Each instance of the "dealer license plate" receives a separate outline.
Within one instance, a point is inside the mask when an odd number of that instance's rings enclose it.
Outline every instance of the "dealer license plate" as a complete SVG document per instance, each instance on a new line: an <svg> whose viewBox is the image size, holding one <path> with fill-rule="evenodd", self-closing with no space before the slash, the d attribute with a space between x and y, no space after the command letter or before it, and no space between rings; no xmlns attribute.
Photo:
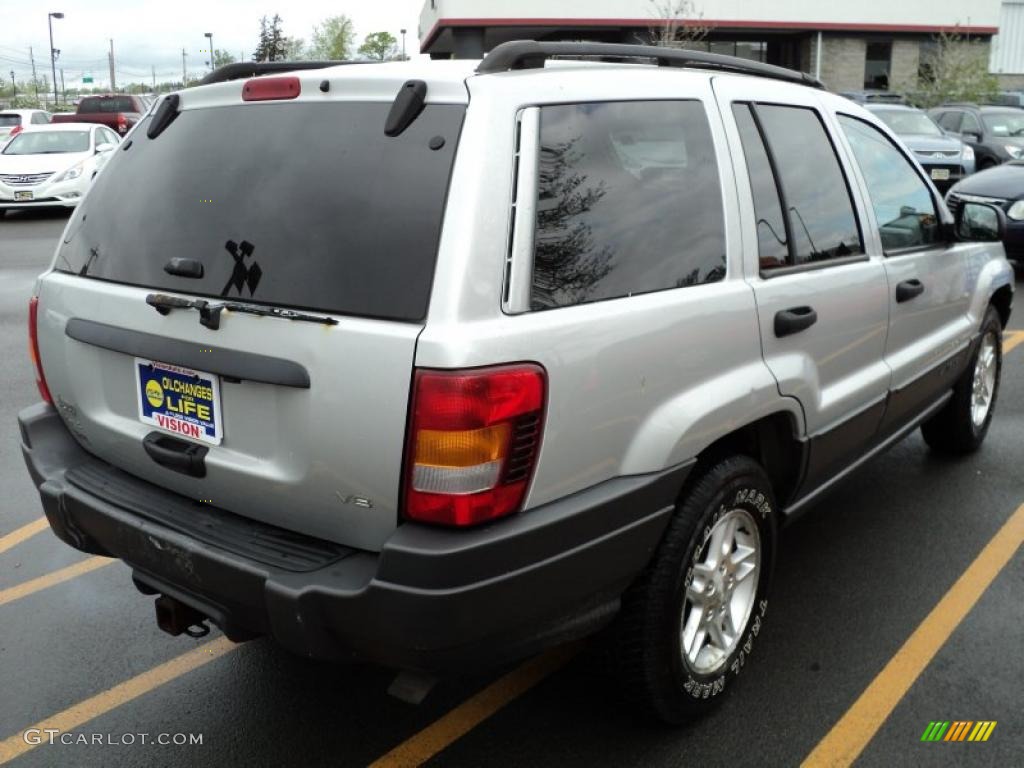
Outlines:
<svg viewBox="0 0 1024 768"><path fill-rule="evenodd" d="M222 427L219 378L213 374L140 358L134 358L139 404L139 417L142 422L172 434L216 445L222 441Z"/></svg>
<svg viewBox="0 0 1024 768"><path fill-rule="evenodd" d="M934 180L948 180L950 177L950 173L949 169L935 168L931 170L931 178Z"/></svg>
<svg viewBox="0 0 1024 768"><path fill-rule="evenodd" d="M30 201L34 199L33 191L14 191L14 201Z"/></svg>

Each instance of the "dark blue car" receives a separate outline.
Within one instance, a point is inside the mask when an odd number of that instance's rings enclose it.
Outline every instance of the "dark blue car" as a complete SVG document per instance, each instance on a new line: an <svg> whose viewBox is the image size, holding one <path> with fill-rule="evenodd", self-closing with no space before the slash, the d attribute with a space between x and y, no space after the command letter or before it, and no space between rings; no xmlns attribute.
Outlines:
<svg viewBox="0 0 1024 768"><path fill-rule="evenodd" d="M949 208L955 214L958 207L965 201L976 201L994 203L1000 206L1007 214L1007 227L1004 242L1007 257L1024 267L1024 160L1015 160L973 175L961 181L952 187L947 194L946 201Z"/></svg>

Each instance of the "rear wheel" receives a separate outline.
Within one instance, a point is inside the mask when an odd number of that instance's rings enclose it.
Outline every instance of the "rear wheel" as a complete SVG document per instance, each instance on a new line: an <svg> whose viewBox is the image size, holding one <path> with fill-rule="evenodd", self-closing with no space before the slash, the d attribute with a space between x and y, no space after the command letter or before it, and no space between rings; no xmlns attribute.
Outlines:
<svg viewBox="0 0 1024 768"><path fill-rule="evenodd" d="M922 433L926 442L934 451L952 454L965 454L977 450L984 440L992 420L1000 382L1002 357L1001 346L1002 325L996 308L989 306L981 328L981 338L968 368L955 385L952 397L945 407L922 425Z"/></svg>
<svg viewBox="0 0 1024 768"><path fill-rule="evenodd" d="M747 663L762 627L767 606L767 592L776 552L777 513L771 485L761 466L746 456L735 456L708 468L685 492L651 563L638 582L624 595L622 609L613 633L616 668L627 697L661 720L680 724L713 708Z"/></svg>

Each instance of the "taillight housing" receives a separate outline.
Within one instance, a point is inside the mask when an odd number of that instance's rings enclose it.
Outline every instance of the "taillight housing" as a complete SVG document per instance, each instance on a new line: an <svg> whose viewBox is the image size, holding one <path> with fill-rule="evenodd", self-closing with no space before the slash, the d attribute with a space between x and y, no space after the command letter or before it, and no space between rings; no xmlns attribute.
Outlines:
<svg viewBox="0 0 1024 768"><path fill-rule="evenodd" d="M127 129L127 119L124 113L118 113L116 118L116 122L118 131L124 133Z"/></svg>
<svg viewBox="0 0 1024 768"><path fill-rule="evenodd" d="M282 77L259 77L248 80L243 86L242 95L243 101L284 100L293 99L299 96L301 91L301 82L297 76L284 76Z"/></svg>
<svg viewBox="0 0 1024 768"><path fill-rule="evenodd" d="M421 369L415 372L406 459L404 495L404 511L406 519L451 526L468 526L503 517L520 509L537 460L542 432L546 391L546 375L542 367L530 363L489 368L455 371Z"/></svg>
<svg viewBox="0 0 1024 768"><path fill-rule="evenodd" d="M38 297L34 296L29 299L29 352L35 371L36 383L41 396L48 403L53 404L53 400L47 385L43 371L39 350L37 324L38 306Z"/></svg>
<svg viewBox="0 0 1024 768"><path fill-rule="evenodd" d="M23 126L19 124L12 129L9 134L9 138L12 138L17 135L23 130Z"/></svg>

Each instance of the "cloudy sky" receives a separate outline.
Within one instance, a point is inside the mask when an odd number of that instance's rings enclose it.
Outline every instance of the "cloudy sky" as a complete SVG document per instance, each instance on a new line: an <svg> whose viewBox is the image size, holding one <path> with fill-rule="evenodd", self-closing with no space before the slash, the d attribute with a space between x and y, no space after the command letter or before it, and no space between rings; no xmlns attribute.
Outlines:
<svg viewBox="0 0 1024 768"><path fill-rule="evenodd" d="M47 11L63 12L66 18L54 21L54 47L61 51L56 66L64 68L65 85L78 84L83 73L92 73L98 86L108 85L107 50L113 37L118 84L151 80L151 66L156 68L157 80L181 80L183 47L187 53L186 61L189 73L201 74L206 60L204 32L213 32L214 47L229 51L234 57L250 57L257 43L260 16L281 15L286 35L309 39L314 24L331 15L345 14L354 20L357 46L369 32L388 30L400 41L400 29L407 28L407 51L411 54L418 52L417 27L423 0L303 0L273 4L272 0L51 0L0 0L0 74L7 83L13 68L19 81L30 78L29 46L33 48L37 69L49 74Z"/></svg>

